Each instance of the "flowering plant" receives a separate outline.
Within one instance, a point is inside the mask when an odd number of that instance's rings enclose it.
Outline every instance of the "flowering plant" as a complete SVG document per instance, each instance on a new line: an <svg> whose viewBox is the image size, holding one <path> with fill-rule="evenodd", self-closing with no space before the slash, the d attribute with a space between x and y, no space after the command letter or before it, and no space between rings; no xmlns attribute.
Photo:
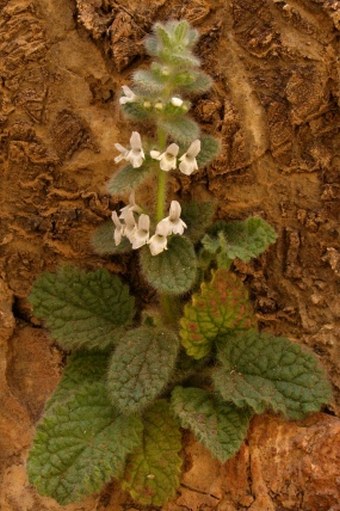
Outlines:
<svg viewBox="0 0 340 511"><path fill-rule="evenodd" d="M105 269L89 272L70 267L41 275L34 285L30 298L36 316L43 319L62 348L70 352L62 379L45 407L28 460L29 479L42 494L52 496L61 504L66 504L98 490L113 477L122 480L122 486L141 504L159 506L175 496L180 480L182 463L181 452L181 429L188 429L223 463L236 453L244 440L251 416L269 410L295 420L319 409L330 397L329 385L315 358L287 339L259 331L245 285L231 269L234 258L246 261L261 254L277 237L272 227L258 216L231 222L213 222L215 208L214 201L182 203L171 188L170 174L190 176L208 164L218 152L219 144L211 135L201 133L199 127L187 114L190 108L189 98L210 89L211 80L199 67L199 61L192 51L199 34L185 21L164 23L157 23L145 44L154 59L149 69L135 71L131 88L124 84L119 102L127 117L144 122L145 132L132 131L128 148L117 142L115 162L126 164L109 180L108 189L112 194L128 198L128 204L112 212L112 218L94 233L93 245L98 254L114 256L137 250L142 277L155 292L153 307L136 314L135 303L126 284ZM156 192L152 203L143 196L145 182Z"/></svg>

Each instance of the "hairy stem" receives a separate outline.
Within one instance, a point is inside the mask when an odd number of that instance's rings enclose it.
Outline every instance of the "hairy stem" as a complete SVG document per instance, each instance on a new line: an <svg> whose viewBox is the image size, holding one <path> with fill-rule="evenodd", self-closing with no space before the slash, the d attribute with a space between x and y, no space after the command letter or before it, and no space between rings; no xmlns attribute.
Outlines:
<svg viewBox="0 0 340 511"><path fill-rule="evenodd" d="M177 297L173 297L166 294L160 294L159 297L160 302L162 319L165 324L176 324L179 317L179 303ZM157 222L161 221L165 215L165 208L167 188L167 173L159 168L157 194L156 217ZM157 129L158 143L158 149L161 153L165 150L166 144L166 133L160 128Z"/></svg>

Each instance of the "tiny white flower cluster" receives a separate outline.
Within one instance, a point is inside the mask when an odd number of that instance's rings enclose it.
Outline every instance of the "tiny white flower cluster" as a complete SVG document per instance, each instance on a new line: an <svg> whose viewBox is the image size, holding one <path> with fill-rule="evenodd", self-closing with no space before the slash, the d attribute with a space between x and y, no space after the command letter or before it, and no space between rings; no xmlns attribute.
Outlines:
<svg viewBox="0 0 340 511"><path fill-rule="evenodd" d="M112 220L115 226L114 233L114 240L117 247L120 244L123 237L127 237L132 246L132 249L137 249L148 244L152 255L155 256L167 249L168 236L175 234L182 235L187 226L180 217L181 213L181 207L178 201L173 200L171 203L168 216L164 218L157 224L154 235L150 237L150 217L142 212L142 209L136 203L133 191L129 198L129 204L121 209L119 217L116 211L112 211ZM138 221L135 218L135 213L139 215Z"/></svg>
<svg viewBox="0 0 340 511"><path fill-rule="evenodd" d="M124 85L122 87L124 95L120 97L119 102L122 106L128 103L133 103L138 101L138 97L128 86ZM181 108L186 111L188 110L188 107L182 99L174 95L170 100L170 104L178 108ZM163 110L165 104L161 100L157 100L154 106L157 110ZM152 104L150 101L147 100L142 103L145 108L151 108Z"/></svg>
<svg viewBox="0 0 340 511"><path fill-rule="evenodd" d="M145 158L145 154L142 145L140 133L133 131L130 140L130 150L118 143L115 144L116 149L121 153L113 160L117 163L122 160L126 160L135 168L141 167ZM199 153L201 149L201 143L199 139L195 139L191 144L187 150L179 159L179 170L184 174L190 176L198 167L196 157ZM177 168L177 157L179 150L179 146L175 143L171 143L163 153L156 150L151 150L150 155L152 158L160 161L160 168L164 171L169 171Z"/></svg>

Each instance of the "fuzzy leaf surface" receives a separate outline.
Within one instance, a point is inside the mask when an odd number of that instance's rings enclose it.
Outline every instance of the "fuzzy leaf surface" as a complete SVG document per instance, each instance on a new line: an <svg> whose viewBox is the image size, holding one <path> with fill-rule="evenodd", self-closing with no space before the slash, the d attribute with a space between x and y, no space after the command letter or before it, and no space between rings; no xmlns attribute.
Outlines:
<svg viewBox="0 0 340 511"><path fill-rule="evenodd" d="M130 296L128 287L122 283L118 277L110 274L107 270L102 269L91 272L86 272L74 267L65 267L54 273L44 273L36 280L29 298L36 316L44 320L52 335L64 349L70 350L83 348L88 349L103 349L109 345L117 342L121 335L123 329L131 323L134 313L134 299Z"/></svg>
<svg viewBox="0 0 340 511"><path fill-rule="evenodd" d="M160 292L175 295L182 294L190 290L195 281L197 268L197 264L196 255L191 241L182 236L175 235L170 238L168 245L168 250L164 251L156 256L152 256L148 247L144 247L140 252L140 258L142 271L144 276L150 285Z"/></svg>
<svg viewBox="0 0 340 511"><path fill-rule="evenodd" d="M199 292L193 294L191 302L184 307L184 314L180 322L180 335L183 345L186 350L187 354L196 359L202 358L208 354L216 337L231 330L238 329L249 328L254 325L254 317L248 297L248 292L238 277L234 274L224 269L217 269L213 274L212 280L207 283L202 283Z"/></svg>
<svg viewBox="0 0 340 511"><path fill-rule="evenodd" d="M175 116L170 118L164 119L160 121L160 127L172 138L177 142L181 144L189 144L195 139L199 138L200 131L198 126L195 122L190 119L186 117Z"/></svg>
<svg viewBox="0 0 340 511"><path fill-rule="evenodd" d="M117 195L125 193L137 188L152 174L152 166L146 162L142 166L138 168L134 168L130 165L123 168L113 175L109 181L107 187L108 191L113 195Z"/></svg>
<svg viewBox="0 0 340 511"><path fill-rule="evenodd" d="M268 409L281 413L290 419L301 419L306 413L318 411L322 404L327 403L330 398L330 387L321 368L313 355L303 352L301 348L287 339L250 330L220 337L221 347L217 356L222 366L214 370L213 380L216 388L220 393L224 400L233 402L238 407L249 407L259 414Z"/></svg>
<svg viewBox="0 0 340 511"><path fill-rule="evenodd" d="M40 494L52 497L61 505L80 500L85 496L97 491L113 477L121 477L124 471L126 456L140 445L142 437L142 426L141 419L136 417L123 417L118 415L108 400L105 385L101 380L84 385L75 390L65 402L60 402L51 407L38 426L32 449L28 461L28 469L29 481L36 486Z"/></svg>
<svg viewBox="0 0 340 511"><path fill-rule="evenodd" d="M47 410L57 403L63 403L71 396L73 392L77 390L82 386L101 380L106 375L109 361L109 354L106 352L84 351L73 352L69 357L61 379L52 395L45 406L45 410Z"/></svg>
<svg viewBox="0 0 340 511"><path fill-rule="evenodd" d="M199 167L205 166L211 162L218 154L220 150L220 144L218 140L212 136L208 135L203 135L201 138L201 150L197 157L197 162Z"/></svg>
<svg viewBox="0 0 340 511"><path fill-rule="evenodd" d="M277 236L271 225L259 217L250 217L244 221L219 222L211 228L211 232L202 241L205 249L212 253L217 254L221 261L225 258L232 259L238 258L248 263L251 258L257 257L267 249L269 245L275 242Z"/></svg>
<svg viewBox="0 0 340 511"><path fill-rule="evenodd" d="M181 217L186 224L187 224L187 228L185 232L186 236L194 242L194 243L200 240L204 234L206 230L211 224L214 215L216 210L216 204L214 201L204 202L192 201L187 203L183 203L182 208L182 213Z"/></svg>
<svg viewBox="0 0 340 511"><path fill-rule="evenodd" d="M142 69L138 69L133 75L134 80L137 85L138 89L143 93L147 95L151 95L153 96L162 92L164 88L164 78L162 81L161 76L148 70Z"/></svg>
<svg viewBox="0 0 340 511"><path fill-rule="evenodd" d="M191 430L199 441L211 452L213 456L223 463L235 454L239 449L247 433L250 415L248 411L236 408L234 405L225 403L205 390L194 388L190 388L176 387L172 394L171 403L175 414L179 419L182 427Z"/></svg>
<svg viewBox="0 0 340 511"><path fill-rule="evenodd" d="M144 121L148 121L151 117L151 113L149 108L145 108L142 103L132 102L131 103L127 103L121 106L124 113L127 118L139 121L139 122ZM136 93L140 95L143 91L136 87Z"/></svg>
<svg viewBox="0 0 340 511"><path fill-rule="evenodd" d="M209 90L212 87L213 81L206 73L202 72L203 71L199 72L195 71L197 72L192 73L193 79L188 83L184 84L183 88L186 92L191 93L198 94L202 94Z"/></svg>
<svg viewBox="0 0 340 511"><path fill-rule="evenodd" d="M130 331L125 334L112 356L109 367L108 376L108 392L113 405L123 413L127 414L139 412L153 401L161 392L168 382L174 368L179 347L179 340L173 332L162 329L144 326Z"/></svg>
<svg viewBox="0 0 340 511"><path fill-rule="evenodd" d="M113 237L114 227L113 223L110 219L97 228L91 238L91 244L96 254L103 256L107 255L111 255L120 254L126 253L132 250L131 244L127 238L123 238L120 244L117 247Z"/></svg>
<svg viewBox="0 0 340 511"><path fill-rule="evenodd" d="M181 434L177 422L172 414L168 403L164 400L160 400L143 415L144 430L142 443L128 459L123 482L123 489L127 490L136 501L144 505L161 506L174 497L180 482L182 459L179 454L181 447Z"/></svg>

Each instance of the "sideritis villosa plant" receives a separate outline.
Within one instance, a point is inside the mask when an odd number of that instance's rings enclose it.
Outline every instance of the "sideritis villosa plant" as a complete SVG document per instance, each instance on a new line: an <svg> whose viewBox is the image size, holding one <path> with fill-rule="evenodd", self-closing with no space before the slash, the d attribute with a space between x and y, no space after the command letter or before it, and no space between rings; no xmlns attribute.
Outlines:
<svg viewBox="0 0 340 511"><path fill-rule="evenodd" d="M184 21L164 23L158 23L144 45L153 59L150 68L135 71L131 88L124 84L120 104L125 114L141 124L141 131L133 131L128 144L116 143L116 162L126 164L109 180L108 189L113 195L128 196L128 203L94 234L93 244L98 254L111 256L138 249L141 274L157 294L158 309L144 312L135 319L135 306L126 284L105 269L87 272L71 267L63 267L55 273L45 273L35 282L30 298L35 315L44 320L53 337L69 354L63 376L39 423L28 461L28 477L41 494L53 497L61 504L77 501L94 492L113 478L120 479L122 486L140 504L160 506L175 496L181 477L181 428L189 430L223 463L238 451L246 435L250 417L268 410L294 420L318 409L330 398L329 386L315 358L287 339L258 331L246 288L230 268L235 257L247 262L263 252L276 238L274 230L262 218L254 217L241 221L213 223L214 202L181 202L170 194L168 177L171 172L189 176L208 164L218 152L219 143L211 136L201 133L199 127L187 114L191 105L189 99L209 89L212 80L199 69L199 61L192 51L199 35ZM143 202L143 186L147 181L154 185L154 202Z"/></svg>

